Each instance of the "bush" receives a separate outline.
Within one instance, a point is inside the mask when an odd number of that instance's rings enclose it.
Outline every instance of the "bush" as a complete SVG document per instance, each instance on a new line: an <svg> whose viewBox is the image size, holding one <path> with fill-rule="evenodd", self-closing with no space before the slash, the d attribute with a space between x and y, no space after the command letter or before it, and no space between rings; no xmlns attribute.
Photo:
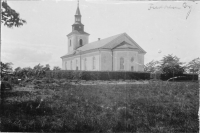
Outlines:
<svg viewBox="0 0 200 133"><path fill-rule="evenodd" d="M198 81L198 75L196 74L176 74L172 75L174 74L169 75L161 74L161 80L170 80L168 79L172 80L177 81ZM173 79L171 79L170 78L171 78Z"/></svg>
<svg viewBox="0 0 200 133"><path fill-rule="evenodd" d="M50 71L46 72L46 77L49 78L54 78L61 79L63 78L71 80L80 80L78 79L87 80L117 80L121 79L125 80L129 79L128 80L132 79L139 80L149 80L150 78L150 73L143 72L139 72L121 71L82 71L64 70L60 70L58 71Z"/></svg>

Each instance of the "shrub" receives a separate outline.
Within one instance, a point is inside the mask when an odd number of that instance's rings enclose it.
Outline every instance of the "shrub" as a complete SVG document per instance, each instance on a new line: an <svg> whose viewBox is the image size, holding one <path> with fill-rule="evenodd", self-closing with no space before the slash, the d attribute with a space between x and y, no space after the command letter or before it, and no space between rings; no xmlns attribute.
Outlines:
<svg viewBox="0 0 200 133"><path fill-rule="evenodd" d="M174 74L176 75L170 74L172 75L161 74L161 80L167 80L182 81L198 81L198 75L196 74ZM173 79L170 79L171 78Z"/></svg>
<svg viewBox="0 0 200 133"><path fill-rule="evenodd" d="M121 79L125 80L129 79L142 80L149 80L150 78L150 73L144 72L139 72L121 71L82 71L64 70L60 70L58 71L50 71L46 72L46 77L51 78L55 78L60 79L64 78L70 80L80 80L78 79L87 80L117 80Z"/></svg>

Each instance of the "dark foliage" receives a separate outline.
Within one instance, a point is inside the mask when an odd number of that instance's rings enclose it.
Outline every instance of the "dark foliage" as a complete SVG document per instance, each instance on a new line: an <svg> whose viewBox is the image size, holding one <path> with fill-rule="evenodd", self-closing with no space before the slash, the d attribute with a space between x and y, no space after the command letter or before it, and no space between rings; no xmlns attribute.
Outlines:
<svg viewBox="0 0 200 133"><path fill-rule="evenodd" d="M7 2L3 2L5 1L1 2L2 6L1 13L1 23L2 23L6 26L10 28L15 27L13 26L17 27L22 26L25 22L26 24L26 21L20 18L20 17L19 13L18 13L7 4Z"/></svg>
<svg viewBox="0 0 200 133"><path fill-rule="evenodd" d="M162 71L162 73L169 76L170 75L178 75L183 74L183 73L185 70L186 69L182 66L183 64L177 56L174 56L169 54L169 55L163 57L163 59L161 61L160 68Z"/></svg>
<svg viewBox="0 0 200 133"><path fill-rule="evenodd" d="M160 78L162 79L160 80L164 80L165 82L165 80L176 81L198 81L198 74L174 74L174 76L171 72L171 74L161 74Z"/></svg>
<svg viewBox="0 0 200 133"><path fill-rule="evenodd" d="M48 71L46 72L46 76L49 78L54 78L61 79L63 78L73 80L80 80L78 79L87 80L120 80L118 79L124 80L128 80L132 79L139 80L146 80L150 79L150 73L143 72L139 72L119 71L81 71L65 70L62 70L58 71Z"/></svg>

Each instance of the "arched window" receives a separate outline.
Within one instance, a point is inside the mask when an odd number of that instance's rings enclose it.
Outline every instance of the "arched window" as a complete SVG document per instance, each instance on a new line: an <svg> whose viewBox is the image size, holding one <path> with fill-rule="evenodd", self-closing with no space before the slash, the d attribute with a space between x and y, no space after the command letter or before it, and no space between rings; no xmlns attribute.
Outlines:
<svg viewBox="0 0 200 133"><path fill-rule="evenodd" d="M85 70L87 70L87 59L85 57L84 66Z"/></svg>
<svg viewBox="0 0 200 133"><path fill-rule="evenodd" d="M131 71L134 71L134 66L131 66Z"/></svg>
<svg viewBox="0 0 200 133"><path fill-rule="evenodd" d="M124 58L122 56L120 59L120 70L124 70Z"/></svg>
<svg viewBox="0 0 200 133"><path fill-rule="evenodd" d="M96 61L95 57L93 57L93 69L95 69Z"/></svg>
<svg viewBox="0 0 200 133"><path fill-rule="evenodd" d="M134 61L134 57L132 57L131 60L132 63Z"/></svg>
<svg viewBox="0 0 200 133"><path fill-rule="evenodd" d="M72 69L72 60L71 62L71 71Z"/></svg>
<svg viewBox="0 0 200 133"><path fill-rule="evenodd" d="M80 39L79 42L80 46L82 46L82 39Z"/></svg>
<svg viewBox="0 0 200 133"><path fill-rule="evenodd" d="M78 60L76 60L76 70L78 70Z"/></svg>
<svg viewBox="0 0 200 133"><path fill-rule="evenodd" d="M70 47L71 45L71 38L70 40Z"/></svg>
<svg viewBox="0 0 200 133"><path fill-rule="evenodd" d="M65 62L65 70L67 70L67 62Z"/></svg>

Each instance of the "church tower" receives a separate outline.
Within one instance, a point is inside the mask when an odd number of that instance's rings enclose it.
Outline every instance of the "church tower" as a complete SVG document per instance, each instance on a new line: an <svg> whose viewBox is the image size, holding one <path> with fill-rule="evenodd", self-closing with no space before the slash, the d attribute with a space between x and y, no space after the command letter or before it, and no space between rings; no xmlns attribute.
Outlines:
<svg viewBox="0 0 200 133"><path fill-rule="evenodd" d="M89 34L84 31L84 26L81 22L81 15L79 7L79 0L78 2L77 9L75 15L75 21L73 25L72 26L72 32L67 35L68 39L68 53L72 52L78 48L83 46L84 45L88 43L89 38Z"/></svg>

